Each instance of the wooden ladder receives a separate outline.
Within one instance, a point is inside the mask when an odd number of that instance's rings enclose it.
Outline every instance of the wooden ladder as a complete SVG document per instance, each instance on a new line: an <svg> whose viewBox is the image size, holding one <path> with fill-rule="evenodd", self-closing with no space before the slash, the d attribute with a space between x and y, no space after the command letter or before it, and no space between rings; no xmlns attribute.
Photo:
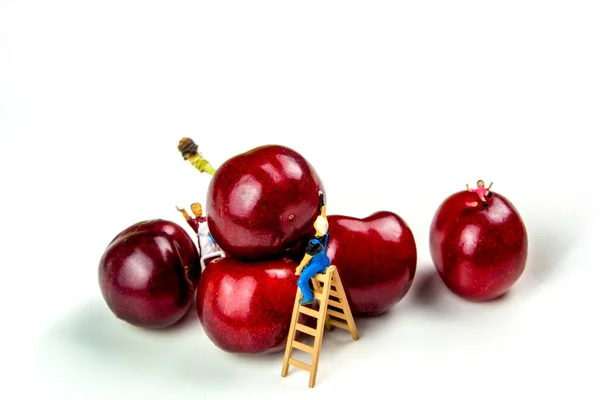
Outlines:
<svg viewBox="0 0 600 400"><path fill-rule="evenodd" d="M282 369L282 378L287 376L290 365L310 372L309 387L314 388L323 334L323 328L330 332L335 326L349 331L354 341L360 339L336 266L330 265L324 274L318 274L311 279L314 298L320 303L317 310L299 304L299 299L303 296L299 287L297 291ZM293 348L305 352L312 356L312 361L310 365L292 358ZM317 319L316 330L298 322L300 312L301 313ZM295 340L297 331L299 331L314 337L313 347Z"/></svg>

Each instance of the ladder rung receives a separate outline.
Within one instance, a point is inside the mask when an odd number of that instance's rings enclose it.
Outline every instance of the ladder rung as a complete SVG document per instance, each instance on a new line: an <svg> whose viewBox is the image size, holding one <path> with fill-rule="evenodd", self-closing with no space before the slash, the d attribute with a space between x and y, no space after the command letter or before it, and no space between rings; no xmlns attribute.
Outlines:
<svg viewBox="0 0 600 400"><path fill-rule="evenodd" d="M317 300L322 301L323 297L323 293L318 292L314 291L313 290L313 295Z"/></svg>
<svg viewBox="0 0 600 400"><path fill-rule="evenodd" d="M297 323L296 326L296 330L297 330L310 335L313 336L317 336L317 332L316 329L315 329L299 323Z"/></svg>
<svg viewBox="0 0 600 400"><path fill-rule="evenodd" d="M337 308L342 309L343 309L343 306L341 302L333 300L331 298L328 300L328 304Z"/></svg>
<svg viewBox="0 0 600 400"><path fill-rule="evenodd" d="M310 372L311 368L312 367L305 363L292 358L289 359L289 364L306 371Z"/></svg>
<svg viewBox="0 0 600 400"><path fill-rule="evenodd" d="M330 325L343 329L350 331L350 330L349 326L345 323L333 319L329 319L328 322Z"/></svg>
<svg viewBox="0 0 600 400"><path fill-rule="evenodd" d="M292 347L305 352L308 353L312 354L314 350L314 348L305 344L294 340L292 343Z"/></svg>
<svg viewBox="0 0 600 400"><path fill-rule="evenodd" d="M339 299L340 297L339 293L336 290L330 289L330 293L329 291L330 296L333 296Z"/></svg>
<svg viewBox="0 0 600 400"><path fill-rule="evenodd" d="M317 318L319 317L319 315L318 311L312 309L305 306L300 306L298 310L304 314Z"/></svg>
<svg viewBox="0 0 600 400"><path fill-rule="evenodd" d="M346 320L346 316L342 313L329 309L328 308L327 313L330 315L337 318L341 319Z"/></svg>
<svg viewBox="0 0 600 400"><path fill-rule="evenodd" d="M325 274L318 274L313 278L320 282L324 284L325 284ZM333 278L330 283L331 285L337 287L337 284L335 280Z"/></svg>

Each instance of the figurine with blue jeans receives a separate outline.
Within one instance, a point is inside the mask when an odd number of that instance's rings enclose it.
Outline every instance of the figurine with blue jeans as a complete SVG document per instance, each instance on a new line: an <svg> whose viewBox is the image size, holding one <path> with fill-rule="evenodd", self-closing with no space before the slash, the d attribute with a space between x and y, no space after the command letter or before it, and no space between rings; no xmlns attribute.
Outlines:
<svg viewBox="0 0 600 400"><path fill-rule="evenodd" d="M320 201L320 214L317 218L314 224L316 232L314 238L310 240L307 246L304 258L296 269L296 275L300 275L298 280L298 284L303 296L299 301L301 305L307 305L312 303L314 299L312 291L309 284L311 278L320 273L325 273L326 269L330 266L330 260L326 253L329 236L329 229L323 197L323 193L319 191Z"/></svg>

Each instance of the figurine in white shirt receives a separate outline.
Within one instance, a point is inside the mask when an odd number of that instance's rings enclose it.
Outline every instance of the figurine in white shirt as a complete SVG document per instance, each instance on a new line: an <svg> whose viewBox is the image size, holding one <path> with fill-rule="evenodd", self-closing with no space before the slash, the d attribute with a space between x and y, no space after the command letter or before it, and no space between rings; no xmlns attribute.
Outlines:
<svg viewBox="0 0 600 400"><path fill-rule="evenodd" d="M182 214L190 226L198 234L198 242L201 258L201 265L202 271L205 267L205 261L212 258L219 257L225 257L225 255L210 233L207 221L207 217L203 216L202 206L198 203L193 203L190 208L195 217L193 218L189 215L185 209L177 208Z"/></svg>

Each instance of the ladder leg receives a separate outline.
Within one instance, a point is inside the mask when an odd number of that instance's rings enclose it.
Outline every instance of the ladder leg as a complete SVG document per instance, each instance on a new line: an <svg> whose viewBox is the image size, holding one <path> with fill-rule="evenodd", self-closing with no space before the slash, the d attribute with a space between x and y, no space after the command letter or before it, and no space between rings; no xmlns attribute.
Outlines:
<svg viewBox="0 0 600 400"><path fill-rule="evenodd" d="M323 285L322 294L322 299L319 303L319 316L317 320L317 335L314 342L312 357L311 371L310 372L309 387L313 388L316 381L316 376L318 369L318 364L321 347L323 336L323 330L325 322L327 316L328 302L330 288L332 276L332 270L327 269L325 280Z"/></svg>
<svg viewBox="0 0 600 400"><path fill-rule="evenodd" d="M329 332L331 332L334 328L329 321L330 321L330 318L327 314L325 324L325 330Z"/></svg>
<svg viewBox="0 0 600 400"><path fill-rule="evenodd" d="M312 280L313 287L315 291L319 293L324 295L324 289L325 283L322 287L320 283L314 276ZM331 331L335 328L329 322L330 318L328 314L326 314L326 317L324 327L327 332ZM328 297L324 297L324 298L328 300Z"/></svg>
<svg viewBox="0 0 600 400"><path fill-rule="evenodd" d="M326 313L325 322L324 327L327 332L332 331L334 327L331 325L329 321L330 319L329 315ZM322 286L320 292L322 293L325 286L325 282L323 288ZM329 295L327 297L323 297L326 299L327 302L329 299ZM315 284L319 284L319 283L315 278L314 281L317 283ZM326 306L327 308L327 303Z"/></svg>
<svg viewBox="0 0 600 400"><path fill-rule="evenodd" d="M298 321L299 311L299 300L302 293L298 287L296 296L289 330L286 349L285 351L284 360L281 373L282 377L286 377L288 373L290 364L289 361L291 357L292 349L292 343L295 338L296 329L296 325Z"/></svg>
<svg viewBox="0 0 600 400"><path fill-rule="evenodd" d="M324 296L324 291L325 283L322 285L316 277L312 277L311 280L313 288L313 291L320 294ZM329 317L330 316L326 315L325 326L326 331L330 331L334 328L328 323ZM326 297L321 297L324 298Z"/></svg>
<svg viewBox="0 0 600 400"><path fill-rule="evenodd" d="M310 279L311 280L313 292L318 293L323 293L323 288L318 280L314 277Z"/></svg>
<svg viewBox="0 0 600 400"><path fill-rule="evenodd" d="M352 337L355 341L359 339L359 335L355 323L353 316L350 309L348 301L339 276L339 272L336 269L333 275L336 285L336 289L340 296L340 301L343 307L343 311Z"/></svg>

